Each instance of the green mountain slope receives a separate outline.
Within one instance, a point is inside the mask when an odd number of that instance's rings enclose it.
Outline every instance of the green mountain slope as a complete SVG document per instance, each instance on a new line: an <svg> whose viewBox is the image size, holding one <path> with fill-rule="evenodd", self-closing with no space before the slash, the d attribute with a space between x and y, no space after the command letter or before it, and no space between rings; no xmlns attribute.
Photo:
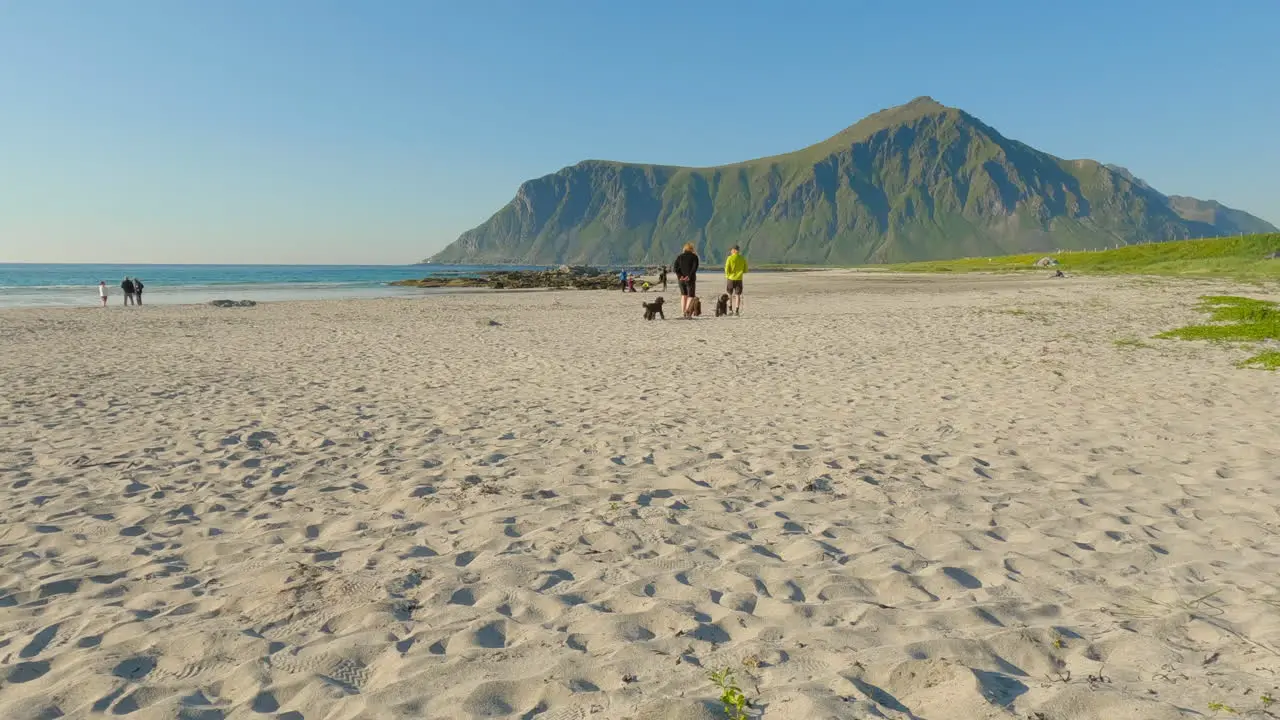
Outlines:
<svg viewBox="0 0 1280 720"><path fill-rule="evenodd" d="M719 167L695 168L589 160L523 184L510 204L431 258L433 262L463 263L598 264L669 262L684 242L693 241L705 259L719 260L737 243L754 262L856 264L897 262L1098 247L1235 233L1276 231L1268 222L1218 204L1162 195L1124 170L1088 160L1062 160L1004 136L967 113L921 97L908 104L875 113L827 140L795 152Z"/></svg>

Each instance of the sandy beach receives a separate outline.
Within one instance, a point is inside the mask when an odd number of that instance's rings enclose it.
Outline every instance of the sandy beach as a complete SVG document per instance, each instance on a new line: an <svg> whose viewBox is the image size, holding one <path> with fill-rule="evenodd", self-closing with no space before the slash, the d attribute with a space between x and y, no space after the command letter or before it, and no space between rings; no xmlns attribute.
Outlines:
<svg viewBox="0 0 1280 720"><path fill-rule="evenodd" d="M1274 373L1236 369L1240 349L1149 337L1200 319L1194 301L1207 292L1269 297L1255 286L1129 278L929 277L827 271L749 275L743 317L678 320L678 296L667 292L667 321L642 322L641 293L539 292L285 303L230 309L195 306L0 311L0 719L68 717L350 719L363 718L692 719L724 717L707 673L730 667L759 717L788 720L840 718L1157 720L1238 714L1264 718L1280 692L1280 386Z"/></svg>

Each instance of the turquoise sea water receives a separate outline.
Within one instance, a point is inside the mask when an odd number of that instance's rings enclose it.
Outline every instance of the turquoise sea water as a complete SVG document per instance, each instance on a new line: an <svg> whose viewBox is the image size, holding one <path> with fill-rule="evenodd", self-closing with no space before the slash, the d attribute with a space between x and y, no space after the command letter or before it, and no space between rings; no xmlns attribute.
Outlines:
<svg viewBox="0 0 1280 720"><path fill-rule="evenodd" d="M1 264L0 262L0 307L91 307L99 304L97 285L100 280L107 282L110 305L120 305L124 301L120 285L125 276L141 278L145 286L143 297L144 304L200 303L215 299L247 299L257 301L348 298L427 294L432 290L391 287L388 283L396 280L468 273L496 268L488 266L415 265L395 266L230 265L2 264ZM501 269L532 269L505 267Z"/></svg>

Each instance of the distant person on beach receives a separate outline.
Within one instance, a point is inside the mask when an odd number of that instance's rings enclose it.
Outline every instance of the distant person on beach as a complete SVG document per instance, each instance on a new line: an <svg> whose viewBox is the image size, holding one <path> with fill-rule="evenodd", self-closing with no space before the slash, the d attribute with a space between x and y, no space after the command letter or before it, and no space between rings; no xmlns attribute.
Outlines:
<svg viewBox="0 0 1280 720"><path fill-rule="evenodd" d="M620 284L622 292L626 292L627 288L627 280L628 276L627 272L624 270L619 273Z"/></svg>
<svg viewBox="0 0 1280 720"><path fill-rule="evenodd" d="M635 292L635 283L634 285L635 278L634 274L630 274L627 279L627 285L626 289L630 292Z"/></svg>
<svg viewBox="0 0 1280 720"><path fill-rule="evenodd" d="M142 294L144 286L141 280L137 278L133 278L133 282L135 298L135 304L140 306L142 303Z"/></svg>
<svg viewBox="0 0 1280 720"><path fill-rule="evenodd" d="M134 297L134 287L130 278L125 277L121 284L121 286L124 296L124 305L127 306L133 303Z"/></svg>
<svg viewBox="0 0 1280 720"><path fill-rule="evenodd" d="M672 268L677 277L681 296L682 313L685 318L691 317L690 312L692 300L696 295L696 275L699 265L699 260L692 243L686 243L681 254L674 261Z"/></svg>
<svg viewBox="0 0 1280 720"><path fill-rule="evenodd" d="M667 275L668 271L667 267L663 265L660 270L659 277L659 281L661 282L663 291L666 291L667 287Z"/></svg>
<svg viewBox="0 0 1280 720"><path fill-rule="evenodd" d="M739 316L741 307L743 288L743 277L748 268L746 260L740 252L739 246L735 245L731 249L725 264L726 292L729 297L729 312Z"/></svg>
<svg viewBox="0 0 1280 720"><path fill-rule="evenodd" d="M108 290L105 281L100 281L98 289L102 307L106 308L108 299Z"/></svg>

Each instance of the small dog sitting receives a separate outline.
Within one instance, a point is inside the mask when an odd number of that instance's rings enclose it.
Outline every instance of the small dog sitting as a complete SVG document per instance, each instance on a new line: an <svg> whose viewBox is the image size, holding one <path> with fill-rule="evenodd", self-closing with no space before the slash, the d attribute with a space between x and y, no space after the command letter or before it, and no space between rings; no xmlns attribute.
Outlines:
<svg viewBox="0 0 1280 720"><path fill-rule="evenodd" d="M701 316L701 305L700 298L696 297L691 297L689 304L687 317L697 317Z"/></svg>
<svg viewBox="0 0 1280 720"><path fill-rule="evenodd" d="M644 309L644 320L649 321L654 320L656 316L665 320L665 316L662 308L664 300L662 297L658 297L654 302L642 302Z"/></svg>
<svg viewBox="0 0 1280 720"><path fill-rule="evenodd" d="M729 294L722 294L716 302L715 311L715 316L719 317L728 315L728 308Z"/></svg>

